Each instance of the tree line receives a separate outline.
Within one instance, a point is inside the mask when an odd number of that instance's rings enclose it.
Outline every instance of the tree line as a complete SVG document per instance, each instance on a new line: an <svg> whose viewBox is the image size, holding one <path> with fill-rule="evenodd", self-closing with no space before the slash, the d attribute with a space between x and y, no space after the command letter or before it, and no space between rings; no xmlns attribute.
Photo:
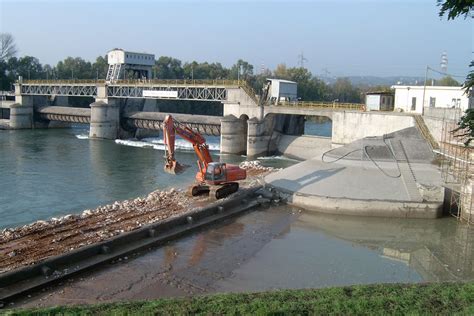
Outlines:
<svg viewBox="0 0 474 316"><path fill-rule="evenodd" d="M169 56L161 56L156 60L152 70L152 77L159 79L240 79L247 80L256 92L260 92L267 78L273 78L290 80L298 83L298 96L301 100L314 101L343 102L362 103L365 97L365 93L369 91L386 91L391 89L387 86L367 87L353 85L348 78L339 78L334 82L329 84L313 75L307 68L299 67L288 67L284 64L280 64L272 71L267 68L255 74L253 65L246 61L240 59L229 68L225 67L220 63L199 62L195 61L184 63L180 60ZM16 57L16 49L13 38L10 34L0 33L0 90L12 90L14 82L20 77L27 80L42 79L105 79L108 67L107 56L99 56L92 62L87 61L80 57L68 57L54 65L41 64L37 57L30 56ZM440 79L436 84L459 85L453 78ZM125 74L125 78L133 78L133 72Z"/></svg>

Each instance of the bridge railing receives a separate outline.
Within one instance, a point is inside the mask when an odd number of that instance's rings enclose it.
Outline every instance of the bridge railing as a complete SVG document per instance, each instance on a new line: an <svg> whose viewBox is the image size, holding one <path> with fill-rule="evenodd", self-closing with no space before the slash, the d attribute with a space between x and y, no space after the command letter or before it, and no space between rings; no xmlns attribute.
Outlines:
<svg viewBox="0 0 474 316"><path fill-rule="evenodd" d="M275 106L296 107L314 108L323 109L327 109L348 110L352 110L365 111L365 104L355 103L344 103L330 102L308 101L298 101L296 102L278 102Z"/></svg>
<svg viewBox="0 0 474 316"><path fill-rule="evenodd" d="M53 79L45 80L41 79L43 80L27 80L17 81L17 83L26 84L35 84L52 85L56 85L67 84L71 85L76 84L101 84L105 83L105 80L87 79Z"/></svg>
<svg viewBox="0 0 474 316"><path fill-rule="evenodd" d="M108 84L115 85L146 85L150 84L165 85L181 85L192 86L196 85L229 86L246 86L250 87L245 80L210 79L212 80L202 79L149 79L145 80L135 79L120 79L112 82L108 82ZM55 79L56 80L23 80L17 83L28 84L102 84L106 83L106 80L98 79L100 80L90 79L63 79L59 80Z"/></svg>

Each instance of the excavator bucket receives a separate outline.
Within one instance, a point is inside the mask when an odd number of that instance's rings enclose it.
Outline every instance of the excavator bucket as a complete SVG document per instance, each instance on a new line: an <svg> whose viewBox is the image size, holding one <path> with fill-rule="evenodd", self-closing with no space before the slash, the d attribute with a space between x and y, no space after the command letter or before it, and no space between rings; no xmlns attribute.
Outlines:
<svg viewBox="0 0 474 316"><path fill-rule="evenodd" d="M188 166L180 164L175 160L165 163L164 170L166 172L172 174L179 174L183 172Z"/></svg>

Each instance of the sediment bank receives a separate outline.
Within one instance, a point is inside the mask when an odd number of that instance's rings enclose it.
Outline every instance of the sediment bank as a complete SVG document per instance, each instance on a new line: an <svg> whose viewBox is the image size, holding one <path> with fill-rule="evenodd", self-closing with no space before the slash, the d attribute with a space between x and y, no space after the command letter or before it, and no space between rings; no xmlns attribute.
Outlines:
<svg viewBox="0 0 474 316"><path fill-rule="evenodd" d="M20 227L3 229L0 233L0 274L40 262L48 258L70 252L79 248L107 240L124 233L129 232L144 226L162 221L191 212L196 208L208 205L211 201L206 197L190 197L182 190L173 188L167 191L154 191L146 196L123 201L117 201L111 204L84 211L80 214L72 214L48 220L42 220ZM243 162L240 166L248 171L248 179L242 183L242 187L251 187L259 184L260 178L275 169L264 167L257 161L253 162Z"/></svg>

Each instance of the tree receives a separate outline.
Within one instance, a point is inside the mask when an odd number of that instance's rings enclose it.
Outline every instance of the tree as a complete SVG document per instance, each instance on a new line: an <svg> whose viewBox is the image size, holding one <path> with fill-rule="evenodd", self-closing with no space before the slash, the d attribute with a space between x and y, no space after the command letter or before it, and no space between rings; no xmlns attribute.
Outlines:
<svg viewBox="0 0 474 316"><path fill-rule="evenodd" d="M156 60L152 70L153 74L153 77L160 79L179 79L183 78L184 71L181 65L181 61L178 59L166 56L162 56L157 60Z"/></svg>
<svg viewBox="0 0 474 316"><path fill-rule="evenodd" d="M108 67L107 55L104 56L106 57L101 56L97 57L95 62L92 65L93 78L100 79L106 79Z"/></svg>
<svg viewBox="0 0 474 316"><path fill-rule="evenodd" d="M468 17L470 13L474 8L474 2L471 0L438 0L438 5L440 8L439 16L442 17L447 13L448 15L448 20L457 18L461 16ZM468 109L462 117L458 123L458 128L453 131L454 132L461 130L466 131L461 136L456 136L462 138L467 137L467 139L464 143L467 147L474 138L474 113L472 109ZM464 84L465 92L472 95L472 90L474 86L474 72L472 69L468 75ZM471 61L470 68L474 68L474 61Z"/></svg>
<svg viewBox="0 0 474 316"><path fill-rule="evenodd" d="M15 56L17 52L16 46L14 42L14 39L12 35L8 33L0 33L0 60L5 62L9 59Z"/></svg>
<svg viewBox="0 0 474 316"><path fill-rule="evenodd" d="M63 61L59 61L56 67L57 78L62 79L90 79L96 76L94 75L92 70L92 66L90 62L87 62L83 59L79 57L74 58L72 57L68 57Z"/></svg>
<svg viewBox="0 0 474 316"><path fill-rule="evenodd" d="M247 79L253 76L253 65L252 65L246 61L239 59L231 68L230 70L229 79Z"/></svg>
<svg viewBox="0 0 474 316"><path fill-rule="evenodd" d="M473 0L438 0L437 4L440 8L439 17L443 17L447 12L448 20L456 18L463 15L466 19L470 12L474 7Z"/></svg>
<svg viewBox="0 0 474 316"><path fill-rule="evenodd" d="M43 74L43 68L38 59L34 57L30 56L26 56L18 58L13 57L9 59L7 64L8 68L8 75L12 82L21 76L24 79L38 79L42 78Z"/></svg>
<svg viewBox="0 0 474 316"><path fill-rule="evenodd" d="M332 95L335 101L336 98L340 102L350 102L357 103L361 102L361 95L360 90L353 86L348 78L338 78L334 84L332 84Z"/></svg>
<svg viewBox="0 0 474 316"><path fill-rule="evenodd" d="M450 76L448 75L435 82L437 86L461 86L461 84Z"/></svg>

